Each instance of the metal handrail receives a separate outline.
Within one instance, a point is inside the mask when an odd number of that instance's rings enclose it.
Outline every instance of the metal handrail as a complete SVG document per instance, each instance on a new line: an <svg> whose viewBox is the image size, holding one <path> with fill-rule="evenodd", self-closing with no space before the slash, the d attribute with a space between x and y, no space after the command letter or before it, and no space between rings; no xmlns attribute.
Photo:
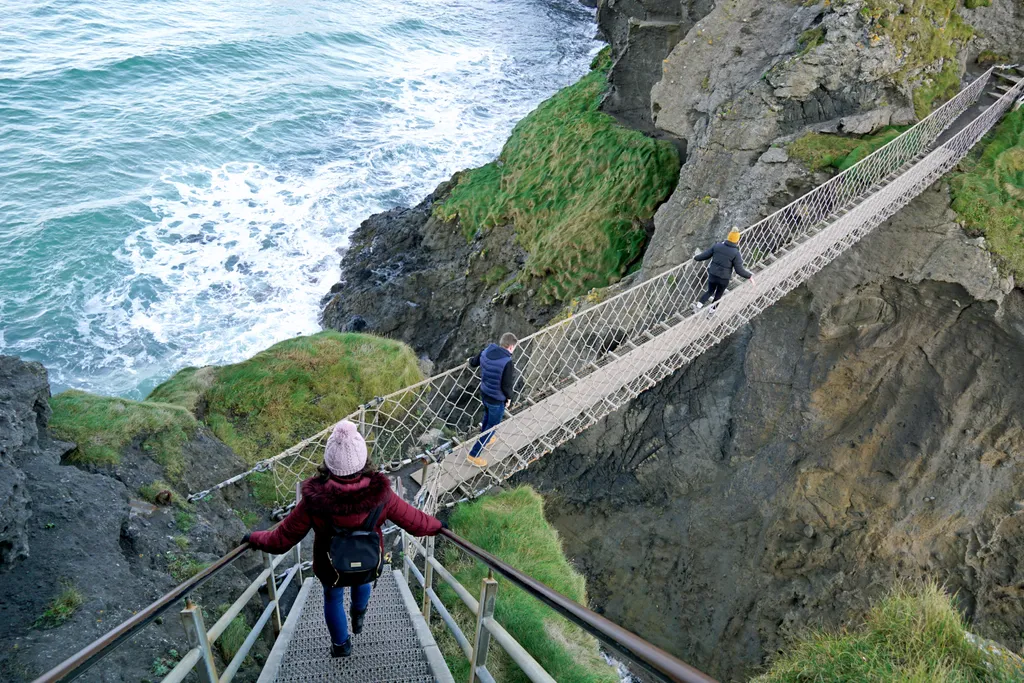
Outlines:
<svg viewBox="0 0 1024 683"><path fill-rule="evenodd" d="M442 529L440 534L464 551L530 595L540 600L551 608L606 644L610 646L663 680L679 683L718 683L710 677L640 637L525 574L447 529Z"/></svg>

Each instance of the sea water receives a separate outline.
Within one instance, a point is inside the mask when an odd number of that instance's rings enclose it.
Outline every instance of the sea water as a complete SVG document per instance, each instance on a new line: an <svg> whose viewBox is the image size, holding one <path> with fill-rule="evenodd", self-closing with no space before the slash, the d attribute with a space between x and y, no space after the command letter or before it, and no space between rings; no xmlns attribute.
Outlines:
<svg viewBox="0 0 1024 683"><path fill-rule="evenodd" d="M515 123L546 97L583 75L596 49L592 11L571 0L306 0L0 0L0 352L45 363L55 392L70 387L138 399L182 366L239 361L280 340L318 330L319 301L340 275L339 262L349 233L371 213L416 202L455 171L493 159Z"/></svg>

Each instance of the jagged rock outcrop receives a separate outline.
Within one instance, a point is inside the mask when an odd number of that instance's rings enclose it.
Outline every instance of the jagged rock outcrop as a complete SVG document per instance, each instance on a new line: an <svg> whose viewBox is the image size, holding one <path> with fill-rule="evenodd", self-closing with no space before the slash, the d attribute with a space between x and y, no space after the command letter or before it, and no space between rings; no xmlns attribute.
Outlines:
<svg viewBox="0 0 1024 683"><path fill-rule="evenodd" d="M49 413L47 401L49 394L45 369L37 363L26 364L11 356L0 356L0 572L9 569L14 562L28 556L28 537L27 524L31 514L31 501L28 493L25 475L19 464L37 454L46 446L40 443L40 429L44 426Z"/></svg>
<svg viewBox="0 0 1024 683"><path fill-rule="evenodd" d="M947 194L940 184L730 339L531 468L523 478L549 494L548 511L574 559L587 575L592 601L610 617L724 680L742 680L781 646L790 631L819 623L834 627L855 616L898 578L935 577L957 592L975 630L1020 650L1024 625L1024 562L1024 294L999 274L982 245L965 237L949 211ZM638 602L634 595L658 596Z"/></svg>
<svg viewBox="0 0 1024 683"><path fill-rule="evenodd" d="M598 4L598 25L600 33L611 45L614 64L609 76L609 90L602 105L602 110L614 116L627 125L651 133L657 133L651 111L651 90L661 77L663 61L697 21L707 15L714 4L708 0L605 0Z"/></svg>
<svg viewBox="0 0 1024 683"><path fill-rule="evenodd" d="M342 280L324 300L322 327L343 331L364 331L404 341L421 354L442 365L460 362L507 330L525 336L556 312L553 306L542 306L530 301L529 292L501 296L500 286L506 277L493 277L489 274L510 273L522 267L527 253L515 243L513 230L500 228L485 231L468 241L459 227L432 216L433 202L444 197L450 185L444 182L435 192L414 208L398 208L369 217L353 234L342 262Z"/></svg>
<svg viewBox="0 0 1024 683"><path fill-rule="evenodd" d="M0 571L0 641L6 645L0 653L0 680L29 681L80 649L176 585L182 577L169 574L170 565L177 560L209 563L234 546L246 529L233 509L252 509L245 489L230 488L190 507L157 506L141 499L135 487L159 477L160 469L143 450L131 445L123 454L120 466L87 471L61 461L75 445L54 440L48 435L50 389L43 366L0 355L0 475L6 487L1 513L4 551ZM125 681L155 680L154 663L161 658L173 664L172 649L182 655L188 648L173 611L162 624L151 625L80 680ZM218 461L233 473L242 468L242 462L220 444L210 445L208 436L199 435L185 447L186 477L206 486L224 474L215 467ZM248 582L243 572L255 569L252 558L238 563L200 591L199 601L212 615L219 604L230 602ZM66 586L73 586L83 598L81 604L62 625L44 624L40 618Z"/></svg>

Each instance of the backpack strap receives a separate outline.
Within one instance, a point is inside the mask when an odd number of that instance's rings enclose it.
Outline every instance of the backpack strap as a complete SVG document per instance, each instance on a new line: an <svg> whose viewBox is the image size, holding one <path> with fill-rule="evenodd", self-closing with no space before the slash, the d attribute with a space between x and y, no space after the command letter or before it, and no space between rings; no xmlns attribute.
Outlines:
<svg viewBox="0 0 1024 683"><path fill-rule="evenodd" d="M363 526L363 531L375 531L376 529L377 523L383 511L387 501L385 501L376 507L368 517Z"/></svg>

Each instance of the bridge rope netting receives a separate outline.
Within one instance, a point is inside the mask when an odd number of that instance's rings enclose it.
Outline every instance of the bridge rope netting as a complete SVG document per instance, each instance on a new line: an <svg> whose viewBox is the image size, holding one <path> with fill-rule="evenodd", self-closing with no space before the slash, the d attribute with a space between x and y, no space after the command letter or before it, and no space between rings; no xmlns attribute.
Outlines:
<svg viewBox="0 0 1024 683"><path fill-rule="evenodd" d="M478 438L481 407L478 372L466 363L394 393L374 399L346 417L360 426L376 466L386 471L396 471L425 456L431 462L416 501L429 512L471 498L513 475L693 360L801 284L891 216L957 164L1023 94L1023 79L954 136L936 147L939 137L980 98L997 67L992 68L923 120L853 166L773 214L743 230L740 247L757 282L737 284L715 305L694 313L691 306L706 286L705 264L687 261L523 339L514 353L517 369L516 398L508 417L494 429L483 453L487 467L475 467L465 457ZM332 429L328 428L211 489L192 495L193 499L257 473L270 478L282 505L293 499L296 483L314 473Z"/></svg>

